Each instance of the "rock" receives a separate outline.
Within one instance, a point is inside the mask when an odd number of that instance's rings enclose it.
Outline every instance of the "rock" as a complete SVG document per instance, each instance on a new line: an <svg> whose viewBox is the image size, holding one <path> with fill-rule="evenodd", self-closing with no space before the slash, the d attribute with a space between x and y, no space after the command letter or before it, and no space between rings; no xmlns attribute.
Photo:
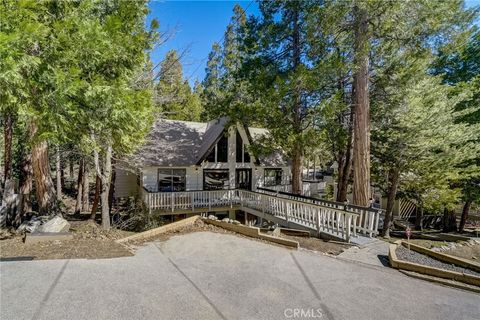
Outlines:
<svg viewBox="0 0 480 320"><path fill-rule="evenodd" d="M238 221L236 220L235 220L234 219L232 223L236 225L242 224Z"/></svg>
<svg viewBox="0 0 480 320"><path fill-rule="evenodd" d="M55 217L39 227L38 230L40 232L68 232L70 228L70 223L66 220L59 216L55 216Z"/></svg>
<svg viewBox="0 0 480 320"><path fill-rule="evenodd" d="M23 222L17 229L17 232L25 232L23 231L29 232L33 232L37 231L38 228L42 222L40 221L35 218L31 220Z"/></svg>
<svg viewBox="0 0 480 320"><path fill-rule="evenodd" d="M218 218L217 217L213 215L209 215L208 218L208 219L213 220L218 220Z"/></svg>
<svg viewBox="0 0 480 320"><path fill-rule="evenodd" d="M224 222L229 223L230 219L228 218L224 218L220 221Z"/></svg>
<svg viewBox="0 0 480 320"><path fill-rule="evenodd" d="M281 232L280 230L282 230L278 227L276 228L272 231L272 235L276 237L279 237Z"/></svg>

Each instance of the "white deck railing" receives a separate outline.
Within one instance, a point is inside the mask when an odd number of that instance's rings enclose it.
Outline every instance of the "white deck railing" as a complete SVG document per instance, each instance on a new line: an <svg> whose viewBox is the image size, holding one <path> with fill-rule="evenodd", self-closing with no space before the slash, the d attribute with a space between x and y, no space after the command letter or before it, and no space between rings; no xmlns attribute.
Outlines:
<svg viewBox="0 0 480 320"><path fill-rule="evenodd" d="M351 236L355 236L358 229L357 225L359 221L360 216L356 213L337 208L322 206L318 204L294 199L290 199L267 194L243 190L213 190L211 191L163 192L151 193L144 191L142 195L144 202L150 210L161 210L174 212L177 210L189 210L204 209L207 211L217 207L228 207L239 206L240 208L253 210L257 213L267 214L282 220L287 223L294 223L318 232L324 232L341 237L349 242Z"/></svg>
<svg viewBox="0 0 480 320"><path fill-rule="evenodd" d="M278 197L300 201L315 204L324 207L334 208L354 213L359 215L356 228L358 232L371 237L378 235L378 228L381 215L383 211L379 209L369 208L329 201L313 198L284 193L263 188L258 188L258 191L267 194Z"/></svg>

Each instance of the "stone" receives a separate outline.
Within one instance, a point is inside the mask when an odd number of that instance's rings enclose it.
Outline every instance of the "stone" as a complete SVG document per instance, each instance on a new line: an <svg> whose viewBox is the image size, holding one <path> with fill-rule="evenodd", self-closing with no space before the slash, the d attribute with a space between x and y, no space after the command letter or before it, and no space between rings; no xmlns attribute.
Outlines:
<svg viewBox="0 0 480 320"><path fill-rule="evenodd" d="M230 219L228 218L224 218L220 221L224 222L229 223Z"/></svg>
<svg viewBox="0 0 480 320"><path fill-rule="evenodd" d="M41 225L41 221L39 220L30 220L25 227L25 231L32 233L38 230L39 226Z"/></svg>
<svg viewBox="0 0 480 320"><path fill-rule="evenodd" d="M47 232L51 233L58 232L68 232L70 228L70 223L66 220L60 216L56 216L51 219L39 227L38 230L40 232Z"/></svg>
<svg viewBox="0 0 480 320"><path fill-rule="evenodd" d="M236 225L240 225L242 223L237 220L233 220L233 222L232 223Z"/></svg>
<svg viewBox="0 0 480 320"><path fill-rule="evenodd" d="M217 217L213 215L209 215L208 218L208 219L213 220L218 220L218 218Z"/></svg>

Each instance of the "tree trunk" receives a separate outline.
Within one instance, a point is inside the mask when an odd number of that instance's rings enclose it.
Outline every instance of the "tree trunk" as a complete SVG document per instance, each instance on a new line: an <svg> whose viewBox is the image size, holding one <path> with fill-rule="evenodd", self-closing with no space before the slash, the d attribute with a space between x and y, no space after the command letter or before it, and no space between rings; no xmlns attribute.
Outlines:
<svg viewBox="0 0 480 320"><path fill-rule="evenodd" d="M96 176L95 188L95 192L94 201L92 207L90 218L90 220L95 220L96 215L100 199L101 185L101 180L98 174Z"/></svg>
<svg viewBox="0 0 480 320"><path fill-rule="evenodd" d="M35 183L36 196L39 208L39 212L43 214L49 213L49 211L56 209L56 203L55 199L56 197L54 184L50 172L50 168L48 154L48 145L46 141L40 141L34 143L31 150L31 158L33 175ZM29 126L29 134L32 141L34 140L38 129L35 123L31 122Z"/></svg>
<svg viewBox="0 0 480 320"><path fill-rule="evenodd" d="M461 219L459 227L459 232L463 233L466 222L468 218L469 211L473 201L470 199L468 199L465 203L463 207L462 212Z"/></svg>
<svg viewBox="0 0 480 320"><path fill-rule="evenodd" d="M355 64L355 70L353 78L355 91L354 89L354 130L353 171L354 175L353 188L353 204L361 206L370 206L370 116L369 93L369 78L368 74L369 64L368 45L369 41L368 28L367 13L365 9L360 8L356 5L354 9L355 19L355 42L354 46L355 56L354 60Z"/></svg>
<svg viewBox="0 0 480 320"><path fill-rule="evenodd" d="M423 231L423 204L419 204L419 205L417 208L415 224L415 229L419 231Z"/></svg>
<svg viewBox="0 0 480 320"><path fill-rule="evenodd" d="M109 205L110 213L111 213L113 205L113 204L115 189L116 171L112 168L111 180L109 191ZM113 163L114 163L113 159L112 162Z"/></svg>
<svg viewBox="0 0 480 320"><path fill-rule="evenodd" d="M388 182L389 186L387 198L387 204L384 221L383 229L382 233L384 237L388 238L390 237L389 232L392 225L392 213L394 204L396 197L397 190L399 182L399 171L398 166L397 168L391 169L388 174Z"/></svg>
<svg viewBox="0 0 480 320"><path fill-rule="evenodd" d="M82 158L79 163L78 175L77 184L77 195L75 209L75 214L80 214L80 213L82 209L83 187L84 175L84 159Z"/></svg>
<svg viewBox="0 0 480 320"><path fill-rule="evenodd" d="M105 149L105 154L103 166L103 173L100 166L100 159L98 151L94 148L94 157L96 173L100 177L101 181L101 191L100 196L101 202L102 224L102 229L110 229L110 218L109 197L109 193L111 180L112 166L112 149L111 145L108 145L106 151ZM93 133L92 135L93 139L94 139Z"/></svg>
<svg viewBox="0 0 480 320"><path fill-rule="evenodd" d="M110 229L110 217L109 198L109 194L112 168L111 163L112 149L109 145L105 153L104 169L102 181L101 195L102 213L102 225L103 229Z"/></svg>
<svg viewBox="0 0 480 320"><path fill-rule="evenodd" d="M89 211L89 169L87 161L84 161L83 179L82 198L82 212Z"/></svg>
<svg viewBox="0 0 480 320"><path fill-rule="evenodd" d="M31 154L27 153L24 159L21 167L20 180L20 192L22 199L20 206L20 215L19 220L23 214L27 212L32 211L32 205L30 195L33 190L33 180L31 160Z"/></svg>
<svg viewBox="0 0 480 320"><path fill-rule="evenodd" d="M299 146L295 146L294 149L293 157L292 162L292 193L297 194L302 194L302 164L303 156Z"/></svg>
<svg viewBox="0 0 480 320"><path fill-rule="evenodd" d="M4 117L4 175L2 183L3 184L12 177L12 152L13 130L13 121L11 113L7 112Z"/></svg>
<svg viewBox="0 0 480 320"><path fill-rule="evenodd" d="M64 190L65 190L65 171L63 167L61 169L61 189Z"/></svg>
<svg viewBox="0 0 480 320"><path fill-rule="evenodd" d="M62 179L61 160L60 149L58 145L57 144L56 151L56 189L57 201L61 201L62 199Z"/></svg>
<svg viewBox="0 0 480 320"><path fill-rule="evenodd" d="M70 158L69 160L69 174L71 179L75 178L74 177L74 165L72 160Z"/></svg>
<svg viewBox="0 0 480 320"><path fill-rule="evenodd" d="M450 210L446 208L444 209L443 220L443 232L448 232L457 231L456 218L454 210Z"/></svg>
<svg viewBox="0 0 480 320"><path fill-rule="evenodd" d="M302 125L302 112L301 91L298 85L294 88L294 100L293 129L295 137L293 148L292 161L292 193L297 194L302 194L303 188L302 184L303 158L304 152L302 138L301 139L302 131L301 129ZM294 10L294 25L292 41L292 66L294 71L297 70L301 63L300 38L299 13L298 10Z"/></svg>
<svg viewBox="0 0 480 320"><path fill-rule="evenodd" d="M353 105L350 112L349 134L346 148L342 157L342 163L341 169L339 165L339 174L337 188L338 188L336 201L341 202L347 202L347 197L349 181L351 173L352 165L352 156L353 134L354 110Z"/></svg>

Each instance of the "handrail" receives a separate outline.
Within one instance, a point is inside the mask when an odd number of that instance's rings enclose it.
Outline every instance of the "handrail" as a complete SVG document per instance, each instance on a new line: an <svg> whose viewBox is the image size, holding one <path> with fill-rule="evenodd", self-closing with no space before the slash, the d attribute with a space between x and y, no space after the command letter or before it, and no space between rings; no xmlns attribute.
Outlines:
<svg viewBox="0 0 480 320"><path fill-rule="evenodd" d="M279 191L262 187L257 187L257 190L259 190L278 194L283 195L295 197L313 201L322 202L333 205L342 206L346 208L360 209L373 212L382 211L382 209L378 209L369 207L365 207L351 204L333 201L321 199L316 198L302 195L299 195L282 191Z"/></svg>
<svg viewBox="0 0 480 320"><path fill-rule="evenodd" d="M339 235L348 241L351 235L356 235L357 229L361 231L358 227L361 220L361 213L347 211L341 208L337 208L322 206L321 204L282 197L275 196L265 193L239 189L225 189L221 190L212 190L169 192L160 192L154 193L142 192L142 198L150 210L155 209L167 210L173 212L176 210L193 210L203 208L206 210L210 210L215 207L222 207L238 205L245 210L250 209L256 212L271 215L284 221L287 226L291 223L295 223L316 231L319 233L323 231Z"/></svg>
<svg viewBox="0 0 480 320"><path fill-rule="evenodd" d="M307 201L307 202L319 204L328 207L333 207L338 209L342 209L348 212L352 212L360 214L360 216L357 227L358 231L363 233L371 237L378 234L378 228L380 220L380 216L384 210L347 204L320 199L299 195L259 187L258 190L273 194L280 197L290 199L303 199Z"/></svg>

